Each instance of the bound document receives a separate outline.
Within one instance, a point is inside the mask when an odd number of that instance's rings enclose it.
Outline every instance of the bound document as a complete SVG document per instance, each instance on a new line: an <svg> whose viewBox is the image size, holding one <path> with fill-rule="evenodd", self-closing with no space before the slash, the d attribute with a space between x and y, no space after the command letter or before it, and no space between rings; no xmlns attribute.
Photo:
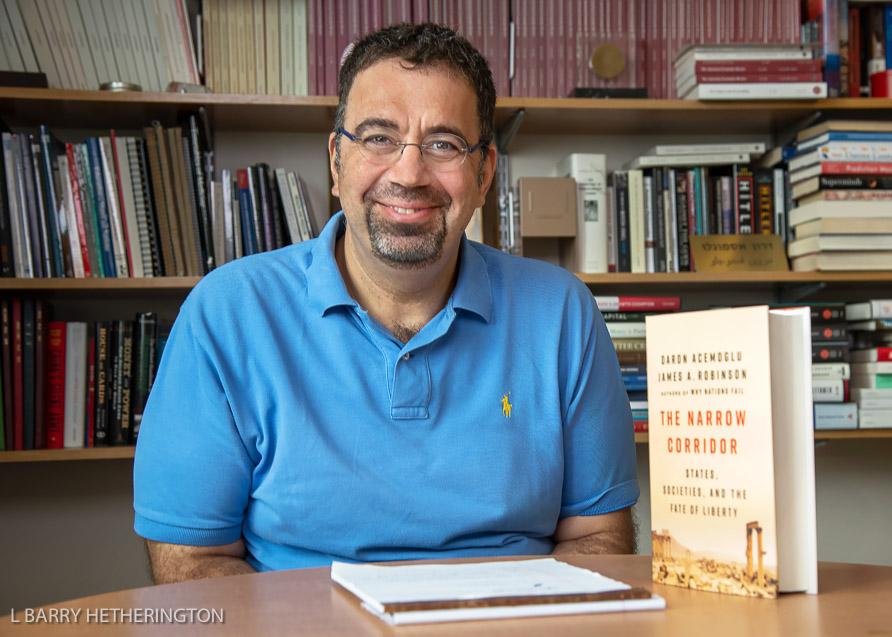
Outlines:
<svg viewBox="0 0 892 637"><path fill-rule="evenodd" d="M765 306L648 316L646 320L653 573L656 582L709 591L761 597L775 597L778 592L817 592L817 568L810 326L810 308L770 310Z"/></svg>
<svg viewBox="0 0 892 637"><path fill-rule="evenodd" d="M417 564L402 566L382 566L333 562L331 573L332 580L360 599L364 608L389 624L404 624L623 611L665 609L665 600L642 588L635 588L597 573L549 558L540 559L462 564Z"/></svg>

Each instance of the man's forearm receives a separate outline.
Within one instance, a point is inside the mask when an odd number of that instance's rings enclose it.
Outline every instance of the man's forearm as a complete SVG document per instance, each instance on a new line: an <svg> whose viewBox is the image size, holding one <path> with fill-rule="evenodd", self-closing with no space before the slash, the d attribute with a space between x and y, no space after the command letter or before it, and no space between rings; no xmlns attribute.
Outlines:
<svg viewBox="0 0 892 637"><path fill-rule="evenodd" d="M246 554L243 541L239 540L231 544L211 547L200 547L147 541L147 548L153 579L156 584L175 583L190 580L257 572L244 558Z"/></svg>
<svg viewBox="0 0 892 637"><path fill-rule="evenodd" d="M562 542L556 543L552 552L554 554L576 553L581 554L629 554L634 552L634 546L632 534L626 531L605 531Z"/></svg>
<svg viewBox="0 0 892 637"><path fill-rule="evenodd" d="M153 578L156 584L174 583L191 580L231 575L243 574L257 572L244 559L227 556L212 556L208 555L157 566L153 564Z"/></svg>

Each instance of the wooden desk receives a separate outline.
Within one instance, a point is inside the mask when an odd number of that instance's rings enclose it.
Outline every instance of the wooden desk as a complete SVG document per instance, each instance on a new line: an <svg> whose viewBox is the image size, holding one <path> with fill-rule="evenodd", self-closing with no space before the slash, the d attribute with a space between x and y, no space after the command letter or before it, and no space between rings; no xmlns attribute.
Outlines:
<svg viewBox="0 0 892 637"><path fill-rule="evenodd" d="M161 634L288 635L405 636L492 635L503 636L534 635L569 636L656 635L662 637L708 635L727 637L738 635L780 636L855 635L892 635L892 567L820 563L820 596L786 595L777 600L762 600L691 591L670 586L652 585L653 590L667 599L667 610L660 611L419 625L390 628L363 610L351 595L331 585L328 568L284 571L228 577L121 591L55 604L45 609L223 608L226 618L224 624L87 624L85 609L77 625L11 624L9 615L0 618L0 635L109 634ZM564 560L633 584L651 586L649 556L560 556ZM24 609L16 609L16 618L22 620Z"/></svg>

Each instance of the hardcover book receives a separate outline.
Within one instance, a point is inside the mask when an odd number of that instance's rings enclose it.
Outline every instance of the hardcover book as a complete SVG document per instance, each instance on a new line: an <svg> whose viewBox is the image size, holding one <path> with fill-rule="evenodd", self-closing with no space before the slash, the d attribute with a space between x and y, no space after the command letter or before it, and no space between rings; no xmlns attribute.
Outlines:
<svg viewBox="0 0 892 637"><path fill-rule="evenodd" d="M651 316L647 317L647 355L653 560L653 578L656 582L701 590L757 597L774 597L780 592L817 592L817 569L810 327L809 308L773 309L759 306Z"/></svg>

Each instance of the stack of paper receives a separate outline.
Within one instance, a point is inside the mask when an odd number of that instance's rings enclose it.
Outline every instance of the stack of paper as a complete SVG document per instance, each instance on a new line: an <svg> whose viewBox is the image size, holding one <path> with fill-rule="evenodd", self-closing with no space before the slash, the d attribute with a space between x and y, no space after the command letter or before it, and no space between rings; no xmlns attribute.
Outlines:
<svg viewBox="0 0 892 637"><path fill-rule="evenodd" d="M664 609L666 600L644 589L636 588L591 571L549 558L543 559L465 564L422 564L403 566L385 566L332 563L331 579L358 597L364 608L390 624L401 624L620 611Z"/></svg>

